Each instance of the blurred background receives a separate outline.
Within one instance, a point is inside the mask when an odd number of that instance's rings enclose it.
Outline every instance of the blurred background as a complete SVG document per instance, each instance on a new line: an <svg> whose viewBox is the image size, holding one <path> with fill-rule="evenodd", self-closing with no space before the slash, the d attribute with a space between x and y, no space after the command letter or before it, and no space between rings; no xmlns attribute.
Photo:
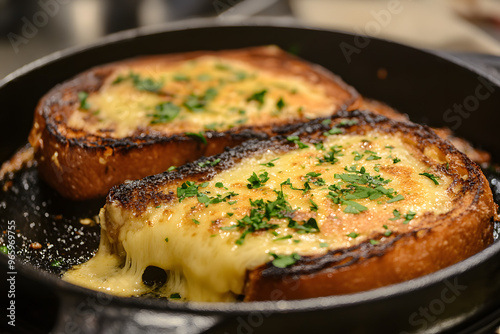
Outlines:
<svg viewBox="0 0 500 334"><path fill-rule="evenodd" d="M37 0L0 0L0 79L20 67L43 56L68 47L88 44L108 34L137 27L149 27L167 25L173 22L201 17L206 17L223 22L240 22L256 16L265 16L272 20L278 18L312 26L337 29L389 39L424 48L455 52L478 53L500 56L500 0Z"/></svg>

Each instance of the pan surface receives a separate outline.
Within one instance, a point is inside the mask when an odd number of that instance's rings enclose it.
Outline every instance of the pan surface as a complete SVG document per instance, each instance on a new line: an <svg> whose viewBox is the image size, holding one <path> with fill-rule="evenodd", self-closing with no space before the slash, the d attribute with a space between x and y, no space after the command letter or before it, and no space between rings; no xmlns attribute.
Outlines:
<svg viewBox="0 0 500 334"><path fill-rule="evenodd" d="M493 325L500 316L497 312L500 308L500 241L462 262L421 278L374 290L350 295L295 301L240 303L179 303L158 299L113 297L69 284L59 279L59 272L90 257L98 245L99 227L81 225L80 219L93 217L104 203L104 199L75 203L62 198L38 179L36 168L32 166L10 176L2 185L10 189L0 193L0 229L5 232L14 225L15 255L14 268L9 268L9 257L1 253L2 282L14 277L16 298L7 298L4 310L15 300L16 331L31 333L53 331L57 333L72 332L88 333L103 332L132 333L139 332L274 333L278 332L301 333L308 331L371 332L472 331L480 320ZM287 50L296 50L300 57L323 66L339 75L363 95L380 100L409 115L412 120L435 126L449 126L458 134L491 153L497 162L500 158L500 141L495 139L500 118L500 80L452 57L424 51L377 39L286 24L255 21L251 23L226 25L204 20L197 20L156 30L139 29L113 35L92 46L56 53L17 71L0 82L0 161L6 161L17 149L25 144L32 120L33 111L39 98L53 86L93 66L141 55L202 50L214 50L273 44ZM43 246L39 251L29 246L36 241ZM5 245L9 232L2 237ZM388 74L381 80L380 71ZM2 323L6 329L14 329Z"/></svg>

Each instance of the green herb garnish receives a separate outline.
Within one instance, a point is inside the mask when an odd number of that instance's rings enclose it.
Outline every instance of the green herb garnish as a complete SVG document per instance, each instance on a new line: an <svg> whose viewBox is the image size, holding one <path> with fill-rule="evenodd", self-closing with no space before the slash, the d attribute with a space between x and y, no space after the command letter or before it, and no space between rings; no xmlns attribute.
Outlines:
<svg viewBox="0 0 500 334"><path fill-rule="evenodd" d="M218 95L218 90L212 87L207 89L203 95L196 95L192 94L188 96L186 100L183 104L189 111L196 112L201 112L205 111L206 105Z"/></svg>
<svg viewBox="0 0 500 334"><path fill-rule="evenodd" d="M88 93L84 91L80 91L77 95L80 103L79 108L83 110L89 110L90 108L90 106L87 100L87 99L89 95Z"/></svg>
<svg viewBox="0 0 500 334"><path fill-rule="evenodd" d="M272 255L274 259L272 262L273 266L280 268L285 268L290 266L294 264L302 258L296 253L294 253L290 255L279 255L272 253L269 254Z"/></svg>
<svg viewBox="0 0 500 334"><path fill-rule="evenodd" d="M301 139L297 136L289 136L288 135L287 140L294 143L298 145L299 149L302 149L310 147L299 140Z"/></svg>
<svg viewBox="0 0 500 334"><path fill-rule="evenodd" d="M61 267L62 265L63 260L59 259L58 259L51 261L50 266L53 267Z"/></svg>
<svg viewBox="0 0 500 334"><path fill-rule="evenodd" d="M173 293L168 297L171 299L181 299L181 295L178 293Z"/></svg>
<svg viewBox="0 0 500 334"><path fill-rule="evenodd" d="M247 179L250 183L246 186L250 189L255 189L260 187L266 182L269 180L268 173L266 172L264 172L258 176L257 175L254 171L252 175L249 179Z"/></svg>
<svg viewBox="0 0 500 334"><path fill-rule="evenodd" d="M149 115L153 117L152 121L151 119L151 124L166 123L171 121L177 117L180 112L181 108L177 106L171 102L164 102L166 103L162 103L155 106L155 110L153 114Z"/></svg>
<svg viewBox="0 0 500 334"><path fill-rule="evenodd" d="M179 82L183 81L186 82L190 80L188 76L184 74L176 74L175 76L174 74L173 80Z"/></svg>
<svg viewBox="0 0 500 334"><path fill-rule="evenodd" d="M193 132L186 132L185 135L193 138L200 141L201 142L205 144L207 144L207 141L203 133L201 131L197 133Z"/></svg>
<svg viewBox="0 0 500 334"><path fill-rule="evenodd" d="M319 207L318 206L312 199L309 199L309 201L311 204L310 209L312 210L310 211L314 211L317 212Z"/></svg>
<svg viewBox="0 0 500 334"><path fill-rule="evenodd" d="M273 239L273 241L278 241L283 240L290 239L294 236L290 235L285 235L287 236L284 236Z"/></svg>
<svg viewBox="0 0 500 334"><path fill-rule="evenodd" d="M387 203L391 203L396 202L402 200L404 200L404 197L400 194L398 194L398 195L394 197L387 201Z"/></svg>
<svg viewBox="0 0 500 334"><path fill-rule="evenodd" d="M280 111L284 108L285 104L283 99L281 96L276 105L276 106L279 111Z"/></svg>
<svg viewBox="0 0 500 334"><path fill-rule="evenodd" d="M273 167L276 165L273 162L281 158L278 158L280 157L273 159L266 163L261 164L259 164L264 166L267 167Z"/></svg>
<svg viewBox="0 0 500 334"><path fill-rule="evenodd" d="M348 237L353 238L353 239L358 237L359 235L358 233L354 232L349 232L351 233L347 234Z"/></svg>
<svg viewBox="0 0 500 334"><path fill-rule="evenodd" d="M260 105L258 106L262 106L264 102L264 98L267 92L267 91L265 88L264 90L254 93L254 94L247 98L247 102L254 101L255 101Z"/></svg>

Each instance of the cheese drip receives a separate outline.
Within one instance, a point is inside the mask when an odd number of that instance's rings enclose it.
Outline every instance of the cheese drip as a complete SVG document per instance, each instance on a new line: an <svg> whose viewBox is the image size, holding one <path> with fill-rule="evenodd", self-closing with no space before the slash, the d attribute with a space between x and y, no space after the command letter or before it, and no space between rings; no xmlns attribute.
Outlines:
<svg viewBox="0 0 500 334"><path fill-rule="evenodd" d="M141 215L135 215L113 202L101 211L102 239L98 253L93 259L67 272L63 279L76 284L122 296L139 296L153 290L143 284L141 277L147 266L156 266L165 270L169 278L164 286L155 290L156 294L167 297L178 292L184 300L213 302L234 301L236 296L243 293L246 272L273 260L271 253L282 255L297 254L301 256L322 255L331 250L349 247L374 238L382 243L386 231L407 232L418 227L421 218L448 212L451 208L450 193L453 189L450 177L432 170L423 161L421 154L395 135L373 133L369 135L339 135L328 137L322 147L307 143L309 147L284 153L270 151L244 159L233 167L219 173L204 187L198 183L199 192L213 198L218 194L223 197L230 192L238 194L223 202L206 206L195 197L186 197L180 203L178 199L155 206L151 205ZM310 218L315 218L320 231L316 233L299 233L297 229L288 226L286 219L271 219L279 227L247 234L240 246L236 242L241 238L242 230L238 228L228 229L251 212L250 200L275 201L280 189L294 211L293 219L302 223ZM357 214L345 212L347 205L333 203L328 186L333 185L345 188L346 184L339 175L358 175L361 168L371 176L391 180L384 185L385 189L393 189L393 198L399 195L404 199L392 202L386 195L373 200L366 198L353 200L367 209ZM256 189L249 189L247 179L255 172L257 176L266 172L269 179ZM108 228L121 226L116 240L108 238ZM336 150L334 163L323 161L332 148ZM285 184L288 179L294 188L303 189L308 181L312 190L295 190ZM181 182L163 189L175 193ZM437 178L438 186L432 180L421 173L431 173ZM434 164L446 164L434 154ZM305 174L315 172L315 178ZM396 209L401 218L396 219Z"/></svg>

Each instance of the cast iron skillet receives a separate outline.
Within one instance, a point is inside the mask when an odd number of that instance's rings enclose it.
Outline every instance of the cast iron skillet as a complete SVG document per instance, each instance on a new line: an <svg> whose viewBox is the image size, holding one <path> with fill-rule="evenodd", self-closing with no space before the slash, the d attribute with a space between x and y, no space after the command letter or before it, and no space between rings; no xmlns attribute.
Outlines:
<svg viewBox="0 0 500 334"><path fill-rule="evenodd" d="M39 180L35 168L27 168L13 177L10 191L0 193L0 226L2 231L15 221L16 235L16 252L15 275L16 330L27 333L46 332L52 329L56 333L135 333L139 331L197 333L239 333L372 332L400 333L426 331L470 332L480 328L493 328L500 317L500 242L462 262L432 274L406 282L370 291L348 295L296 301L238 303L181 303L158 299L113 297L69 284L59 279L57 273L89 257L98 245L99 227L84 227L78 219L94 216L103 203L103 199L80 203L74 203L61 198ZM93 66L138 55L212 49L223 49L272 44L297 52L299 56L330 69L367 96L387 102L401 111L408 113L413 120L435 126L449 126L459 134L492 153L496 160L500 160L500 141L496 140L500 115L500 80L451 57L423 51L383 40L350 35L345 33L307 28L288 23L254 21L250 24L221 25L207 20L199 20L155 30L133 30L108 37L95 45L54 54L19 70L0 82L0 161L5 161L14 151L25 143L31 125L33 111L39 98L53 86ZM2 276L13 270L7 267L7 256L1 254ZM29 244L36 241L43 245L42 250L31 250ZM385 79L379 79L380 69L388 74ZM1 320L6 329L14 329Z"/></svg>

